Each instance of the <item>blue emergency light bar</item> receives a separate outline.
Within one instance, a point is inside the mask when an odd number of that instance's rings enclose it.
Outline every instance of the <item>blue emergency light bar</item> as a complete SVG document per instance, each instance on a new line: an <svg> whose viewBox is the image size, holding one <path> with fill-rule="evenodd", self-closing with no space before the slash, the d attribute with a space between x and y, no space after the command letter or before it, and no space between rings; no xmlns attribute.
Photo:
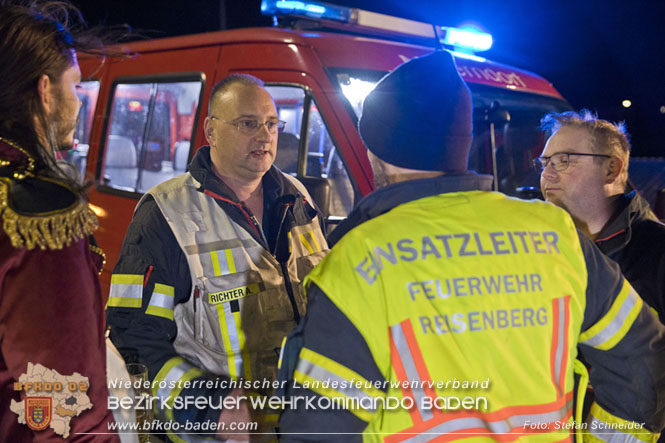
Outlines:
<svg viewBox="0 0 665 443"><path fill-rule="evenodd" d="M327 21L327 26L336 27L363 34L376 34L389 37L396 37L422 39L436 46L440 44L450 46L459 51L467 53L488 50L492 45L492 35L468 27L464 28L444 27L378 13L321 2L288 0L262 0L261 7L261 12L265 15L276 17L286 16L291 17Z"/></svg>
<svg viewBox="0 0 665 443"><path fill-rule="evenodd" d="M443 35L439 38L442 44L451 46L463 50L465 49L474 52L479 52L489 50L493 43L493 39L491 35L470 27L457 28L453 27L448 27L440 26Z"/></svg>
<svg viewBox="0 0 665 443"><path fill-rule="evenodd" d="M322 19L338 21L344 23L348 23L350 19L350 8L337 6L324 3L286 0L263 0L261 4L261 12L265 15L279 16L284 15L298 16L317 19Z"/></svg>

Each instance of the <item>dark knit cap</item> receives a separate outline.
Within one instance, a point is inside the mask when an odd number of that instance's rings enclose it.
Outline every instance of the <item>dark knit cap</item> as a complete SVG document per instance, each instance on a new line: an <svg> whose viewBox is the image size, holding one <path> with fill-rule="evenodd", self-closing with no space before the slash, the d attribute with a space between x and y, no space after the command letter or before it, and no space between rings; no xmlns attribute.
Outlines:
<svg viewBox="0 0 665 443"><path fill-rule="evenodd" d="M381 79L374 89L365 99L362 114L358 124L361 137L370 151L380 159L393 165L411 169L433 171L463 171L467 169L469 152L472 140L472 105L470 92L458 72L451 54L446 51L437 51L431 54L408 61Z"/></svg>

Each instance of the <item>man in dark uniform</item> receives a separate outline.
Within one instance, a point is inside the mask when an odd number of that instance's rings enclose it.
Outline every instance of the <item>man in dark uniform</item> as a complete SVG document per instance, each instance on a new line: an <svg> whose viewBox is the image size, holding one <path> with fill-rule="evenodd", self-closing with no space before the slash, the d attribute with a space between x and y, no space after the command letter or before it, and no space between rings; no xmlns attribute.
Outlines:
<svg viewBox="0 0 665 443"><path fill-rule="evenodd" d="M602 252L619 264L624 275L647 303L658 312L661 322L665 321L665 225L659 221L644 198L635 191L625 193L628 176L628 169L631 146L624 124L616 124L599 118L586 109L578 112L570 112L547 114L542 121L542 127L550 136L541 157L535 160L537 169L541 170L541 188L545 199L569 212L576 226L599 247Z"/></svg>
<svg viewBox="0 0 665 443"><path fill-rule="evenodd" d="M241 398L245 393L230 381L252 382L251 389L265 395L271 392L262 383L275 381L280 346L283 339L305 313L302 279L328 250L322 220L303 184L273 166L279 130L283 126L273 100L260 79L244 74L232 74L213 87L204 129L209 145L198 149L186 173L151 188L139 203L126 235L119 260L114 268L107 310L112 339L127 360L136 359L147 366L153 385L167 385L153 392L166 406L194 398L207 398L214 406L223 398ZM185 426L194 422L199 430L213 425L250 420L244 407L219 409L193 406L188 408L161 408L161 419ZM277 413L258 415L259 431L273 427ZM188 435L189 442L202 440L204 436ZM169 438L179 442L177 433L168 433ZM229 437L221 426L218 437ZM250 438L246 435L234 435L233 439Z"/></svg>

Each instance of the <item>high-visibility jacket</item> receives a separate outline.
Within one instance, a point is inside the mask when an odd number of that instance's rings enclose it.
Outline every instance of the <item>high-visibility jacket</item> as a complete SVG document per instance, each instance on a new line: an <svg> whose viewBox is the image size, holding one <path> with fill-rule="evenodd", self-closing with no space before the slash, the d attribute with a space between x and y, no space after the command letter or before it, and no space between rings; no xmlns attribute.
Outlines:
<svg viewBox="0 0 665 443"><path fill-rule="evenodd" d="M146 313L173 317L178 331L174 343L175 350L186 360L174 365L167 364L157 376L156 381L174 381L188 370L195 368L217 375L229 375L232 379L261 380L275 380L280 346L283 339L295 326L290 297L294 299L299 312L305 312L305 302L302 286L303 277L324 257L326 244L318 219L313 219L309 224L293 227L288 234L292 240L289 260L282 267L275 257L227 215L214 200L216 197L196 191L201 185L188 172L151 189L147 195L152 195L166 219L187 259L191 275L193 292L187 302L174 306L172 290L168 288L155 288ZM308 195L303 185L287 176L302 194Z"/></svg>
<svg viewBox="0 0 665 443"><path fill-rule="evenodd" d="M201 185L189 174L185 174L152 189L149 193L155 199L186 256L191 274L193 293L187 302L173 306L173 297L168 290L154 294L146 311L174 317L178 331L174 344L177 352L198 367L216 375L229 375L234 378L275 380L279 348L282 340L295 326L290 297L294 298L300 312L306 310L301 280L324 257L325 239L316 218L304 226L294 226L289 234L293 240L290 257L283 268L274 256L235 223L216 203L213 197L196 191ZM294 179L294 183L305 194L305 188ZM286 286L284 273L289 282L290 288Z"/></svg>
<svg viewBox="0 0 665 443"><path fill-rule="evenodd" d="M279 348L283 338L305 312L302 278L328 251L319 217L307 201L311 201L304 187L298 182L273 168L264 177L264 193L269 211L264 214L266 225L272 224L271 233L250 221L251 216L212 172L208 149L200 148L190 166L190 172L157 186L138 205L137 213L123 245L123 252L112 277L108 316L119 349L131 355L131 350L138 350L138 360L148 365L154 394L159 400L156 405L171 405L185 398L207 397L216 406L230 390L215 384L217 375L252 381L274 380ZM206 424L219 418L220 409L164 407L160 412L162 419L179 422L181 431L185 424ZM199 441L201 436L169 433L173 441Z"/></svg>
<svg viewBox="0 0 665 443"><path fill-rule="evenodd" d="M309 318L287 342L285 356L297 354L297 362L289 364L293 380L321 398L336 402L337 408L352 413L357 422L365 422L363 441L430 441L454 441L571 441L571 428L583 425L573 420L574 369L578 343L608 352L624 338L639 314L654 319L630 285L620 278L610 292L611 303L603 309L586 306L588 286L587 264L573 222L565 212L544 202L524 202L495 193L472 191L432 195L403 204L354 228L342 238L325 260L307 278L308 284L326 296L353 330L360 345L334 340L352 358L328 349L316 326L325 321L322 317ZM613 423L629 441L650 441L655 436L643 427L615 416L595 404L588 432L600 428L598 421ZM362 348L370 355L375 377L363 375ZM297 420L287 419L281 426L284 432L298 432ZM590 323L587 315L600 312ZM294 413L306 417L306 409Z"/></svg>

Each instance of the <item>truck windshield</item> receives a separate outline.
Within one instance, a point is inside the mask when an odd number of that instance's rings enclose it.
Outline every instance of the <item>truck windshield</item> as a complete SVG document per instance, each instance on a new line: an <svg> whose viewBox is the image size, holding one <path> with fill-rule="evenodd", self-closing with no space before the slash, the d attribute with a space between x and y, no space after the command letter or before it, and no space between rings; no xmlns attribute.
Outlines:
<svg viewBox="0 0 665 443"><path fill-rule="evenodd" d="M469 83L474 107L474 137L469 160L469 169L483 174L496 175L499 190L509 195L531 198L539 198L539 176L532 166L532 160L541 154L545 141L544 135L538 128L541 119L546 113L570 110L570 106L563 100L555 98L479 85ZM363 100L385 73L376 71L344 70L333 70L333 75L347 104L348 109L355 120L361 115Z"/></svg>

